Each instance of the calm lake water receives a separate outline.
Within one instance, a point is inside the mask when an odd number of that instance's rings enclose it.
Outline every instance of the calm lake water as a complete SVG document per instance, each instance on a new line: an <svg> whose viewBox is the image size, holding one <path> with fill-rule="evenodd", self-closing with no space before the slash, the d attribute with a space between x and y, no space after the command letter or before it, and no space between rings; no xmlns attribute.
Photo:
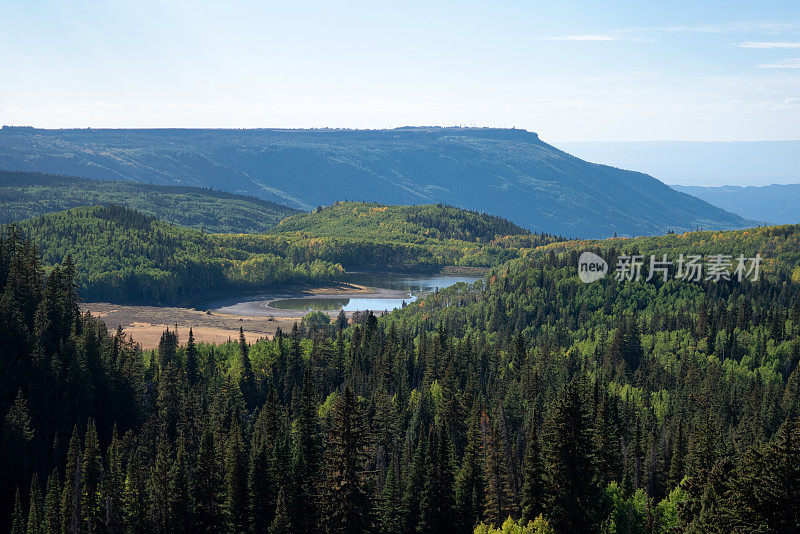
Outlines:
<svg viewBox="0 0 800 534"><path fill-rule="evenodd" d="M431 274L405 274L383 273L352 273L349 280L355 283L372 287L392 289L407 291L411 293L430 292L448 287L459 282L474 283L480 277Z"/></svg>
<svg viewBox="0 0 800 534"><path fill-rule="evenodd" d="M398 299L396 294L391 298L378 298L360 297L344 298L340 297L328 298L288 298L272 301L269 306L279 309L308 312L317 310L327 312L342 310L346 312L370 310L375 312L390 311L416 300L421 293L427 293L448 287L458 282L473 283L480 278L473 276L457 276L433 274L356 273L352 273L348 281L358 284L380 289L387 289L404 293L406 294Z"/></svg>
<svg viewBox="0 0 800 534"><path fill-rule="evenodd" d="M335 311L342 310L346 312L351 311L361 311L365 310L380 311L386 311L402 307L404 302L407 304L414 301L417 297L413 295L403 299L381 298L363 298L359 297L349 298L335 298L285 299L273 301L270 305L275 308L309 312L312 311Z"/></svg>

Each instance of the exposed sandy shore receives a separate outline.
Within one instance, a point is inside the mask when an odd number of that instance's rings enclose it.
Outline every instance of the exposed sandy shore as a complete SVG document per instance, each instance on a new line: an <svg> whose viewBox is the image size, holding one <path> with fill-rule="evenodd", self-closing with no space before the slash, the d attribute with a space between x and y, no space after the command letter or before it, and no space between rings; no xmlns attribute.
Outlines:
<svg viewBox="0 0 800 534"><path fill-rule="evenodd" d="M279 327L288 332L295 322L299 322L305 313L301 311L272 308L267 303L273 300L285 298L345 298L355 296L370 298L403 298L407 293L393 290L371 288L356 284L344 283L320 288L297 288L250 297L235 296L210 302L206 311L191 308L124 305L102 302L81 304L81 310L102 319L111 332L119 326L145 349L157 348L161 335L166 328L174 329L177 324L180 342L184 344L191 326L195 340L211 343L223 343L238 337L240 327L244 329L245 335L250 342L265 337L271 338ZM339 311L333 311L328 314L334 318Z"/></svg>
<svg viewBox="0 0 800 534"><path fill-rule="evenodd" d="M295 313L295 317L254 317L204 312L192 309L175 307L131 306L108 303L82 303L80 309L102 319L111 332L119 326L145 349L156 348L163 332L166 328L174 329L177 324L180 343L185 343L190 326L196 340L211 343L222 343L238 337L239 327L243 328L248 341L252 342L264 337L271 337L279 327L285 331L290 330L295 322L299 322L301 318Z"/></svg>
<svg viewBox="0 0 800 534"><path fill-rule="evenodd" d="M163 332L167 328L173 329L177 325L180 343L185 343L190 326L196 340L212 343L222 343L237 338L240 327L244 329L247 340L254 341L263 337L272 337L278 328L287 331L307 313L303 311L274 308L269 303L281 299L344 299L354 297L369 299L409 299L409 291L383 288L377 288L351 283L338 283L326 287L314 288L297 287L255 295L242 295L208 299L195 305L199 309L178 307L136 306L108 303L81 303L82 310L102 319L111 331L120 326L145 349L156 348ZM339 309L326 312L330 317L337 317ZM417 293L421 298L425 293Z"/></svg>

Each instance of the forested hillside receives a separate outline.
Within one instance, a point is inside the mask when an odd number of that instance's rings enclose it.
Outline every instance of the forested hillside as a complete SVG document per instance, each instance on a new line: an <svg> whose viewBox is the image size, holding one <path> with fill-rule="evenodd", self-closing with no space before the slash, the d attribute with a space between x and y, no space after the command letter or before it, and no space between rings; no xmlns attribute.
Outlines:
<svg viewBox="0 0 800 534"><path fill-rule="evenodd" d="M272 340L241 340L220 346L196 345L190 332L165 331L158 351L142 354L121 331L110 335L94 318L78 315L71 263L50 273L42 289L36 255L20 235L5 233L0 250L0 340L5 366L0 381L2 423L2 528L16 532L381 532L486 532L509 519L539 533L797 532L800 527L800 369L800 288L784 255L759 282L616 281L610 277L589 285L577 280L576 253L549 254L511 261L471 287L461 283L379 319L369 314L327 325L310 323ZM706 243L712 253L726 253L731 242ZM600 249L610 262L619 251Z"/></svg>
<svg viewBox="0 0 800 534"><path fill-rule="evenodd" d="M0 220L5 223L14 222L76 207L115 204L139 211L170 223L210 232L258 233L268 231L285 218L298 213L296 209L255 198L195 187L154 185L128 181L115 181L99 180L24 172L0 171Z"/></svg>
<svg viewBox="0 0 800 534"><path fill-rule="evenodd" d="M74 262L79 286L85 299L158 304L175 304L189 297L224 292L264 289L280 285L325 283L341 278L344 272L340 264L319 260L313 253L282 246L280 241L254 237L259 247L240 248L247 241L225 234L206 234L200 231L159 222L152 217L120 206L110 205L105 207L76 208L65 212L54 213L21 223L20 229L29 235L47 266L60 264L70 255Z"/></svg>
<svg viewBox="0 0 800 534"><path fill-rule="evenodd" d="M5 127L0 132L0 168L75 175L108 180L127 180L166 185L194 185L256 196L308 211L343 199L404 205L444 203L462 208L496 214L531 230L580 237L608 237L614 235L659 235L671 230L744 228L753 223L675 190L646 174L590 163L561 151L539 139L537 134L523 130L482 128L401 128L389 130L354 130L332 129L302 130L45 130Z"/></svg>
<svg viewBox="0 0 800 534"><path fill-rule="evenodd" d="M656 255L657 260L666 254L669 260L676 262L682 253L687 260L689 255L699 255L705 258L716 253L731 256L730 260L734 263L741 254L747 258L760 254L762 268L768 272L781 272L784 277L796 277L794 281L800 281L800 225L780 225L725 232L698 231L654 237L626 238L614 238L602 240L573 240L550 243L532 250L527 255L532 258L540 258L553 254L571 253L575 256L584 250L597 249L609 257L609 266L613 269L616 264L616 258L619 254L642 255L642 262L645 266L649 265L650 255Z"/></svg>
<svg viewBox="0 0 800 534"><path fill-rule="evenodd" d="M268 234L209 234L164 223L144 214L116 205L73 209L22 222L20 228L32 238L46 265L58 265L70 254L75 264L80 287L85 299L156 304L175 304L191 298L222 292L255 291L289 285L321 284L346 278L344 269L372 269L408 271L435 271L449 265L483 267L498 265L521 254L520 248L554 242L561 238L544 234L532 234L502 219L442 206L392 207L354 203L340 203L312 214L301 214L290 218Z"/></svg>

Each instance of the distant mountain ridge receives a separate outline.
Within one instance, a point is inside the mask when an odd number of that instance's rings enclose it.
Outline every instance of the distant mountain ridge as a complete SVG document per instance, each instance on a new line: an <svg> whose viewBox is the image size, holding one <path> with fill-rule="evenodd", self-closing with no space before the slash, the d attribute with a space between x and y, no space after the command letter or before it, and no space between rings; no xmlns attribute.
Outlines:
<svg viewBox="0 0 800 534"><path fill-rule="evenodd" d="M707 229L746 228L751 222L675 190L645 174L585 162L541 141L535 133L512 129L429 127L386 130L43 130L24 128L4 128L0 133L0 168L78 175L101 179L125 179L159 184L203 186L251 195L306 210L345 199L405 205L440 203L498 215L532 230L577 237L652 235L701 227Z"/></svg>
<svg viewBox="0 0 800 534"><path fill-rule="evenodd" d="M137 210L173 224L199 229L208 232L224 232L253 233L264 232L274 227L283 219L300 212L296 209L257 198L196 187L153 185L130 181L115 181L81 178L70 176L13 171L0 171L0 219L4 222L15 222L77 207L114 204Z"/></svg>
<svg viewBox="0 0 800 534"><path fill-rule="evenodd" d="M780 141L741 141L719 142L676 141L582 142L563 142L555 143L559 148L589 161L638 170L647 173L668 184L697 185L715 187L727 185L750 186L765 186L771 184L788 184L800 182L800 140Z"/></svg>
<svg viewBox="0 0 800 534"><path fill-rule="evenodd" d="M747 218L766 222L770 224L795 224L800 223L800 184L775 184L767 186L732 186L710 187L673 185L673 189L693 195L718 207Z"/></svg>

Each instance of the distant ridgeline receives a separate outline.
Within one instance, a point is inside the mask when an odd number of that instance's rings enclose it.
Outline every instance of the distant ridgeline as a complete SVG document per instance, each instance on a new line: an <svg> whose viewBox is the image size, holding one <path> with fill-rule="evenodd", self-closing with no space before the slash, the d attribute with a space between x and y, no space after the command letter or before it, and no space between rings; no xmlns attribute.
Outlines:
<svg viewBox="0 0 800 534"><path fill-rule="evenodd" d="M732 186L710 187L672 185L674 189L700 198L718 207L751 219L762 220L772 224L793 224L800 223L800 184L775 184L766 186L755 187L751 186L746 187ZM795 178L800 181L800 177Z"/></svg>
<svg viewBox="0 0 800 534"><path fill-rule="evenodd" d="M256 198L196 187L152 185L129 181L103 181L69 176L10 171L0 171L0 222L14 222L76 207L99 205L114 203L152 215L167 222L211 232L229 232L254 233L268 231L283 219L300 212L293 208Z"/></svg>
<svg viewBox="0 0 800 534"><path fill-rule="evenodd" d="M285 220L272 231L259 234L209 234L159 221L151 216L117 205L77 208L24 221L19 225L41 252L46 265L58 265L70 254L75 263L83 297L87 299L158 304L176 304L192 297L224 292L258 290L289 284L318 284L345 279L345 269L375 269L405 271L436 271L446 266L490 267L518 257L531 248L564 239L546 234L535 234L500 218L440 205L404 207L342 202L309 214L299 214Z"/></svg>
<svg viewBox="0 0 800 534"><path fill-rule="evenodd" d="M194 185L256 196L308 211L346 198L394 205L445 204L495 214L533 230L580 237L659 235L671 230L744 228L755 224L694 197L675 191L649 175L586 162L541 141L535 133L514 129L421 127L386 130L41 130L26 128L3 128L0 132L0 168L84 176L106 180L125 180L166 185Z"/></svg>

